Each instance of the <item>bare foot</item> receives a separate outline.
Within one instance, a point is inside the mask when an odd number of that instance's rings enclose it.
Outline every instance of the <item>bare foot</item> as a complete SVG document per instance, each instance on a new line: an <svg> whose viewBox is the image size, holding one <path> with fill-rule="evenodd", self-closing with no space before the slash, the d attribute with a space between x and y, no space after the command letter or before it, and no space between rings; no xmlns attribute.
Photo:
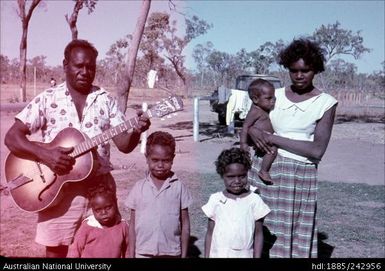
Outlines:
<svg viewBox="0 0 385 271"><path fill-rule="evenodd" d="M261 180L267 185L272 185L273 183L273 181L269 173L270 172L262 171L262 170L258 172L258 175Z"/></svg>

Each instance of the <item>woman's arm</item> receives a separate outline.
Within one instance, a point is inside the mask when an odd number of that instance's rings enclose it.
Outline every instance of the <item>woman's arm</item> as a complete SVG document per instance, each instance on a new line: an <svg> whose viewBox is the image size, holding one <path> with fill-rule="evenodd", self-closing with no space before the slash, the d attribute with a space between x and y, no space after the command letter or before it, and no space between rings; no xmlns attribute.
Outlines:
<svg viewBox="0 0 385 271"><path fill-rule="evenodd" d="M210 254L211 243L212 239L212 235L215 224L215 221L211 219L208 219L208 224L207 229L204 246L205 251L204 252L205 258L209 258Z"/></svg>
<svg viewBox="0 0 385 271"><path fill-rule="evenodd" d="M267 152L271 152L271 147L268 145L275 145L280 148L284 149L295 154L307 157L311 160L315 162L319 162L324 154L330 140L337 105L335 105L324 113L323 117L317 122L314 133L314 140L312 141L295 140L286 138L279 136L266 133L252 127L249 129L249 133L256 146L261 149Z"/></svg>
<svg viewBox="0 0 385 271"><path fill-rule="evenodd" d="M190 236L190 222L188 209L187 208L181 210L181 224L182 228L181 237L181 249L182 249L181 253L181 258L186 258L187 256L189 242Z"/></svg>

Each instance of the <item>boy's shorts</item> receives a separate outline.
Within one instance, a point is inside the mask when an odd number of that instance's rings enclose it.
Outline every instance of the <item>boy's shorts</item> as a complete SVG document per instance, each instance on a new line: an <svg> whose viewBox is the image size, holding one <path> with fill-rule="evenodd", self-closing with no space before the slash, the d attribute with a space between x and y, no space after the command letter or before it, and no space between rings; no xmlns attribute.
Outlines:
<svg viewBox="0 0 385 271"><path fill-rule="evenodd" d="M38 213L38 217L35 241L40 244L46 246L59 246L63 245L67 246L72 243L75 233L83 220L93 212L89 207L89 202L87 198L88 184L86 189L85 182L101 183L105 183L115 188L115 183L111 173L95 177L91 180L86 180L75 183L68 183L64 185L60 192L58 197L50 207Z"/></svg>

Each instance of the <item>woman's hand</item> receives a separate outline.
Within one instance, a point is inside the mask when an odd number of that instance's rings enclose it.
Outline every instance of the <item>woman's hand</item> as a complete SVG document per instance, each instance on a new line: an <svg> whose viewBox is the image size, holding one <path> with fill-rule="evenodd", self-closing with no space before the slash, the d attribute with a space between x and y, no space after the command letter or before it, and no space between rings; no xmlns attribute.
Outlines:
<svg viewBox="0 0 385 271"><path fill-rule="evenodd" d="M253 142L258 149L270 154L273 154L274 152L272 148L271 147L271 143L270 138L271 134L267 132L260 130L254 127L250 127L248 133Z"/></svg>

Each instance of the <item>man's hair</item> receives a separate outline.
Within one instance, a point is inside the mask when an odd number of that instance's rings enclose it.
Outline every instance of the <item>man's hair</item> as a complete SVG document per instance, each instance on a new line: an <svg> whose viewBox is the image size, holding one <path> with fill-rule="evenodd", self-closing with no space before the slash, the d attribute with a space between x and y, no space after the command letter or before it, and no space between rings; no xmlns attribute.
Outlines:
<svg viewBox="0 0 385 271"><path fill-rule="evenodd" d="M146 155L148 155L152 146L157 145L165 146L170 148L173 155L175 152L176 145L174 137L170 134L170 133L162 131L156 131L149 135L147 139L146 148Z"/></svg>
<svg viewBox="0 0 385 271"><path fill-rule="evenodd" d="M223 150L220 154L215 162L216 170L218 174L219 174L222 178L224 174L227 166L234 163L238 163L244 165L248 171L251 167L251 161L248 152L245 151L239 148L234 147L232 148Z"/></svg>
<svg viewBox="0 0 385 271"><path fill-rule="evenodd" d="M248 87L248 93L250 98L254 97L255 96L259 97L261 94L264 86L265 87L274 88L273 84L266 80L260 78L252 81Z"/></svg>
<svg viewBox="0 0 385 271"><path fill-rule="evenodd" d="M87 41L87 40L76 39L74 40L73 40L69 43L67 45L64 51L64 56L65 60L69 61L70 59L71 51L75 48L81 48L90 50L93 54L95 58L96 59L98 55L98 52L94 45Z"/></svg>
<svg viewBox="0 0 385 271"><path fill-rule="evenodd" d="M325 70L324 65L325 58L323 53L323 49L315 42L304 38L300 38L302 39L295 40L279 53L279 64L284 66L285 68L289 68L291 64L292 64L300 59L303 59L307 66L308 64L316 74Z"/></svg>

